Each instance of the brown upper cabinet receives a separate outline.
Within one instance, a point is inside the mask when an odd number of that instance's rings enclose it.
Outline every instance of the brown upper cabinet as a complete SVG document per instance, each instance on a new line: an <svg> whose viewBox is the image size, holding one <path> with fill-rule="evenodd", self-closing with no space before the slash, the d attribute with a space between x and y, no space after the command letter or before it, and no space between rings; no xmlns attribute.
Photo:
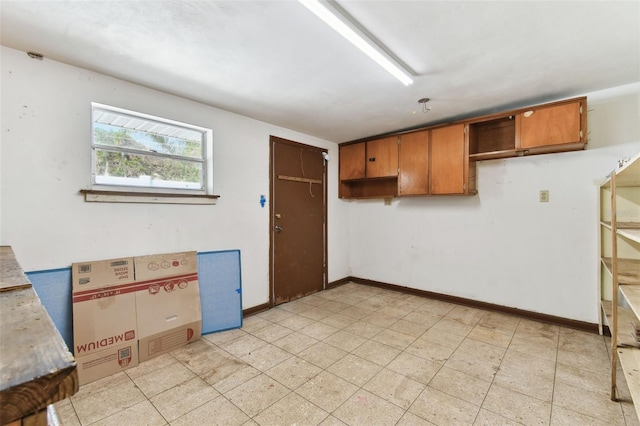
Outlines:
<svg viewBox="0 0 640 426"><path fill-rule="evenodd" d="M471 161L475 161L535 154L570 151L584 149L586 145L586 98L582 97L569 100L477 118L468 121L469 129L469 156Z"/></svg>
<svg viewBox="0 0 640 426"><path fill-rule="evenodd" d="M340 157L339 162L340 178L339 197L344 198L380 198L397 196L398 158L398 136L392 136L373 140L340 146Z"/></svg>
<svg viewBox="0 0 640 426"><path fill-rule="evenodd" d="M586 145L586 96L568 100L469 119L446 125L434 126L369 140L340 144L340 176L339 197L344 198L382 198L400 196L429 195L476 195L476 161L526 155L570 151L584 149Z"/></svg>

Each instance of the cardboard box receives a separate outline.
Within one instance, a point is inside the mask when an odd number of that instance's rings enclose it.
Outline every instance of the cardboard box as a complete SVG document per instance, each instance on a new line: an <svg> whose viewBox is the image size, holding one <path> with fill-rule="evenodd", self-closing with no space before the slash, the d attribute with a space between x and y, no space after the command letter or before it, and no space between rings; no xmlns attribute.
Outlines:
<svg viewBox="0 0 640 426"><path fill-rule="evenodd" d="M138 341L133 341L126 344L114 347L88 355L76 358L79 384L82 385L119 372L138 365Z"/></svg>
<svg viewBox="0 0 640 426"><path fill-rule="evenodd" d="M200 320L192 323L140 339L139 342L139 361L143 362L160 355L183 346L196 340L200 339L202 324Z"/></svg>
<svg viewBox="0 0 640 426"><path fill-rule="evenodd" d="M79 380L81 385L115 373L199 339L201 334L201 309L198 280L197 253L193 252L165 254L91 262L76 263L72 265L72 287L74 330L74 354L79 365L83 362L84 367L79 367Z"/></svg>
<svg viewBox="0 0 640 426"><path fill-rule="evenodd" d="M94 262L74 263L72 267L72 291L74 330L74 357L81 357L121 345L135 343L138 337L137 327L134 272L134 264L133 257Z"/></svg>
<svg viewBox="0 0 640 426"><path fill-rule="evenodd" d="M138 288L136 295L138 339L140 339L140 360L144 361L199 339L201 334L201 310L198 277L197 252L189 252L136 257L134 261Z"/></svg>

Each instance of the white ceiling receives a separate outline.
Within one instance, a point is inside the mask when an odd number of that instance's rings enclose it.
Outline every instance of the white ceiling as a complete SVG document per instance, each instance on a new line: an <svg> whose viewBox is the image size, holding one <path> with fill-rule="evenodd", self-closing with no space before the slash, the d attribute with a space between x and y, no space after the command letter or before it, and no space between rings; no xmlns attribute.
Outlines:
<svg viewBox="0 0 640 426"><path fill-rule="evenodd" d="M18 50L39 52L47 58L79 66L298 131L337 142L559 99L640 81L640 2L636 1L467 1L339 1L339 5L415 72L414 84L407 88L295 1L1 1L1 44ZM417 100L429 96L432 110L422 114Z"/></svg>

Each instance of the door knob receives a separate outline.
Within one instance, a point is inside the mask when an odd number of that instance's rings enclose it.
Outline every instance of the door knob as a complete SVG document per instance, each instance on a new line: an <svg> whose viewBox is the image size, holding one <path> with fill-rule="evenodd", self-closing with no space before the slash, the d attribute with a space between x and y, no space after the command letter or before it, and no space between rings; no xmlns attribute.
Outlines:
<svg viewBox="0 0 640 426"><path fill-rule="evenodd" d="M281 226L277 225L275 226L275 230L276 232L280 232L284 229Z"/></svg>

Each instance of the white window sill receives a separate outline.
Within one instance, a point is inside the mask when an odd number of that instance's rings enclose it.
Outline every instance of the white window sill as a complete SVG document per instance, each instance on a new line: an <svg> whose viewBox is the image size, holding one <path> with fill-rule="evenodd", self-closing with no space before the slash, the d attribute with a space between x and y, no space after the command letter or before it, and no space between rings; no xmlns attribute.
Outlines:
<svg viewBox="0 0 640 426"><path fill-rule="evenodd" d="M84 194L85 201L90 202L127 203L173 204L215 205L220 196L216 195L204 195L182 194L140 192L108 191L104 190L80 190L80 194Z"/></svg>

